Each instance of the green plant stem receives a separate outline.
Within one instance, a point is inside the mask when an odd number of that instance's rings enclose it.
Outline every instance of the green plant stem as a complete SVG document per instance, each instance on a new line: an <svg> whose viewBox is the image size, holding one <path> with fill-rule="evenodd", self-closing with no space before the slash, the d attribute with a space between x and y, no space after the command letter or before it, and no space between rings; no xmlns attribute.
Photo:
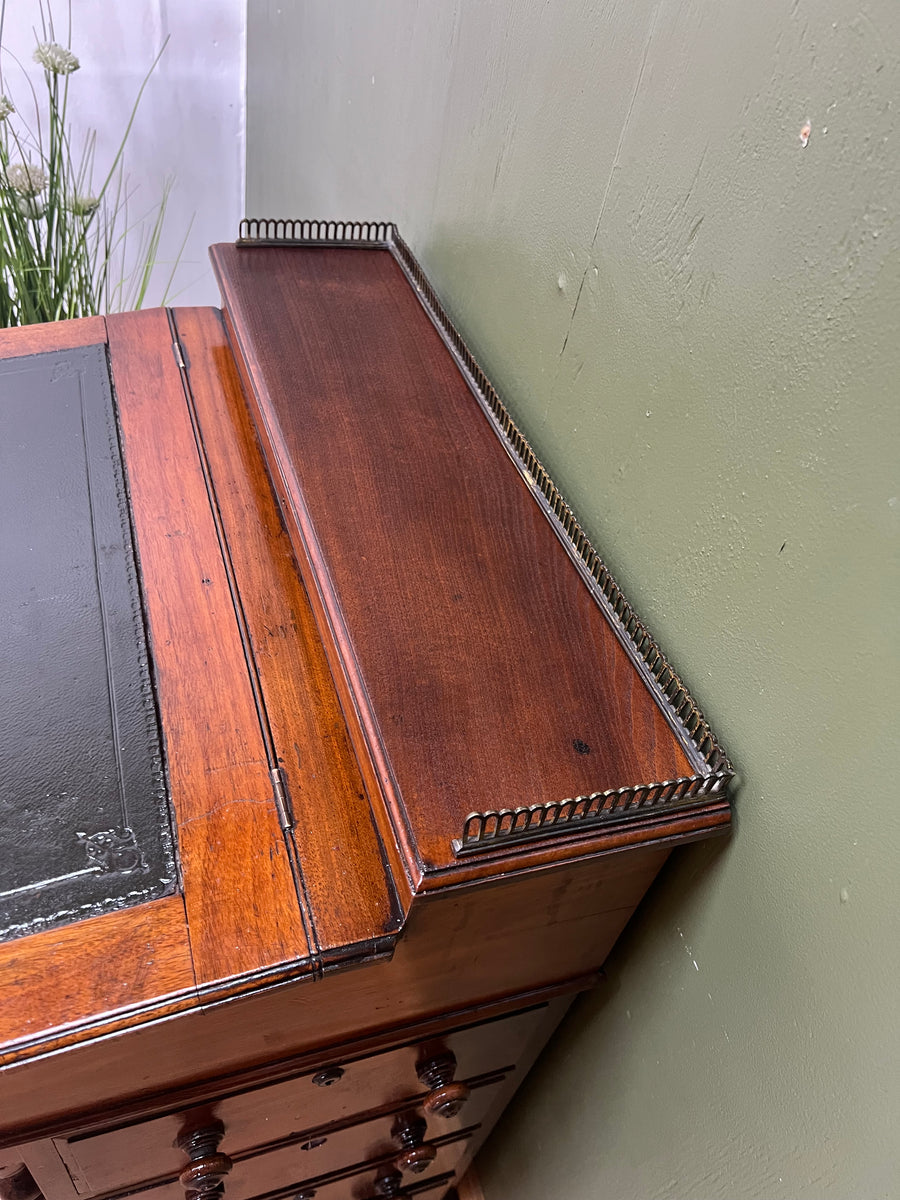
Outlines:
<svg viewBox="0 0 900 1200"><path fill-rule="evenodd" d="M141 306L146 300L157 261L172 180L166 180L160 202L134 222L128 217L131 197L124 170L125 149L146 87L168 42L167 38L143 79L109 167L93 200L89 200L95 163L96 133L87 133L80 155L73 154L69 132L69 73L45 66L41 96L25 75L34 102L35 120L30 128L18 111L0 122L0 325L24 324ZM40 27L44 42L56 42L52 9L40 0ZM10 56L3 43L7 0L0 0L0 90L6 96L3 61ZM184 240L165 285L167 295L184 250ZM67 49L71 38L72 6L69 0Z"/></svg>

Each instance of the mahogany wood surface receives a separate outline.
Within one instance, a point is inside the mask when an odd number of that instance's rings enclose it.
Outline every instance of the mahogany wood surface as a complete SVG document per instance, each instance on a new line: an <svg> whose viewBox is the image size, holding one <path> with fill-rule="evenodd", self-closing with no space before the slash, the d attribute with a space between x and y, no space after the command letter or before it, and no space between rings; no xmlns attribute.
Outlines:
<svg viewBox="0 0 900 1200"><path fill-rule="evenodd" d="M321 640L345 717L345 725L370 802L372 817L380 834L380 839L401 910L407 912L421 880L419 870L411 871L408 856L404 856L394 827L382 799L385 791L393 786L388 768L377 753L370 753L370 747L362 733L361 717L334 642L327 609L324 605L318 573L307 577L306 593L317 627L317 641L322 630L329 631ZM291 503L283 472L278 466L278 458L273 449L266 424L254 403L254 410L257 414L256 427L283 521L296 547L301 547L318 562L314 543L307 538L301 525L303 517ZM245 355L237 349L239 341L228 313L222 313L234 360L246 397L255 402L256 392Z"/></svg>
<svg viewBox="0 0 900 1200"><path fill-rule="evenodd" d="M63 1056L44 1057L10 1066L1 1075L0 1144L35 1137L56 1123L76 1125L101 1110L130 1105L162 1106L165 1096L207 1081L213 1091L233 1072L258 1068L276 1073L279 1060L291 1060L291 1070L300 1070L306 1054L316 1063L326 1049L340 1059L340 1045L365 1037L396 1039L396 1031L421 1021L470 1008L490 1016L493 1005L555 983L573 990L599 967L669 852L665 847L653 847L538 871L530 875L464 888L417 902L391 960L278 987L129 1031L126 1037L71 1047Z"/></svg>
<svg viewBox="0 0 900 1200"><path fill-rule="evenodd" d="M360 1184L391 1168L396 1150L390 1139L390 1121L380 1121L354 1127L334 1136L347 1169L342 1185L336 1178L337 1172L320 1171L317 1165L319 1148L324 1153L330 1146L314 1148L305 1156L294 1146L238 1160L228 1176L225 1193L229 1200L251 1200L256 1197L294 1194L305 1185L337 1200L357 1200L363 1194L378 1200L378 1192L360 1190ZM465 1153L467 1136L457 1136L442 1142L427 1176L440 1175L454 1171ZM139 1193L143 1200L185 1200L185 1191L176 1179L147 1188ZM406 1183L416 1183L415 1176L406 1175Z"/></svg>
<svg viewBox="0 0 900 1200"><path fill-rule="evenodd" d="M308 974L308 949L274 807L267 769L248 771L248 746L260 745L259 726L242 655L238 652L230 597L222 584L222 566L164 312L110 318L113 365L121 418L127 429L126 461L138 543L145 557L142 581L155 635L154 667L167 673L160 698L165 720L173 804L183 827L179 838L192 923L190 934L182 896L103 916L0 945L0 1062L10 1062L198 1005L193 948L202 983L219 977L219 994L248 987L238 976ZM7 358L106 340L107 324L100 317L2 332L0 349ZM0 1087L0 1125L16 1118Z"/></svg>
<svg viewBox="0 0 900 1200"><path fill-rule="evenodd" d="M264 939L241 936L237 953L229 947L228 922L238 922L256 897L244 886L248 877L240 828L227 823L234 811L266 814L261 831L279 849L274 810L266 776L257 769L253 778L261 793L255 805L223 803L220 782L231 771L246 768L246 742L256 746L256 767L265 766L245 663L238 651L233 604L208 605L211 590L226 595L220 548L216 542L193 436L179 390L174 355L169 359L169 331L160 312L110 320L114 335L112 357L124 433L136 528L168 751L173 803L181 823L180 846L185 858L185 889L195 953L201 964L208 947L216 963L208 975L229 971L217 994L248 987L238 972L253 972L260 986L296 970L296 960L285 956L277 941L274 954ZM122 989L123 1003L79 1008L77 995L70 1004L70 1022L51 1006L26 1009L28 1024L14 1023L15 1006L6 1005L10 1025L6 1059L8 1063L107 1029L121 1029L172 1010L171 990L179 991L181 1008L196 1002L188 992L190 975L152 995ZM387 999L378 996L379 979L352 1004L349 1019L374 1030L411 1015L431 1015L466 998L459 984L466 957L446 956L441 944L427 969L434 977L420 987L415 962L409 962L390 984ZM353 943L373 931L372 912L384 911L384 884L379 865L366 882L373 887L369 911L360 885L355 913L340 905L350 866L364 874L349 858L342 866L335 905L340 919L331 926L335 943L341 933ZM245 513L230 494L238 487L237 459L228 460L228 438L206 440L219 474L217 502L230 521L244 520L241 537L256 523L266 529L273 519L248 501ZM98 1098L126 1095L135 1089L135 1079L162 1078L154 1067L140 1066L117 1048L110 1071L104 1071L102 1083L88 1064L82 1083ZM244 1050L243 1031L233 1044L241 1048L233 1056L225 1046L198 1056L187 1028L185 1046L176 1037L174 1055L157 1059L179 1078L195 1078L218 1068L223 1061L237 1063ZM318 812L296 805L313 834L332 841L333 864L345 853L348 818L339 802ZM297 664L284 659L280 675L263 673L267 685L286 688L286 698L278 699L286 730L289 720L301 725L305 715L291 689ZM250 562L255 558L260 572L268 571L277 556L265 551L265 539L242 558L241 579L249 597L263 604L266 579L253 580ZM96 928L95 944L101 942L103 926L76 925L62 938L76 956L90 944L89 931ZM190 346L198 411L214 399L204 395L204 359L195 342ZM13 958L19 971L29 949L37 970L43 961L40 941L19 943L3 952ZM277 937L278 905L255 911L264 934ZM346 1036L349 1015L338 1008L325 1024L325 1036ZM255 1053L268 1042L291 1048L294 1037L272 1032L263 1021ZM319 908L327 922L326 887L335 880L324 870L310 873L320 889ZM315 667L312 674L329 703L320 649L310 654ZM551 981L584 971L583 963L573 967L561 962L547 978ZM504 984L489 976L485 995L491 997L501 993ZM538 975L518 977L528 988L540 980L540 957L533 959ZM443 969L459 975L448 992L442 993ZM235 401L225 364L221 367L224 393ZM288 920L298 925L290 893L286 905ZM257 658L264 661L263 638L256 638ZM241 741L228 738L239 720ZM289 595L288 559L281 559ZM41 1100L46 1105L57 1092L50 1088ZM262 971L274 961L274 973L265 978ZM328 1006L332 983L320 998ZM127 929L129 917L119 917L120 928ZM156 1042L159 1030L154 1029L147 1046ZM600 964L593 953L587 970ZM6 1096L12 1097L12 1080L7 1080ZM186 947L181 943L182 961L188 963ZM80 1055L69 1063L77 1073ZM55 942L55 959L60 962L59 942ZM240 540L236 523L232 546ZM150 910L134 920L148 921ZM309 745L305 751L314 756L317 747ZM300 1044L310 1045L306 1030ZM410 996L397 1000L400 991L408 991ZM104 977L92 971L91 981ZM382 879L379 892L372 881ZM157 1040L166 1042L169 1029ZM221 761L208 761L218 752ZM234 705L229 711L222 698ZM78 964L91 962L89 955Z"/></svg>
<svg viewBox="0 0 900 1200"><path fill-rule="evenodd" d="M369 1124L366 1136L391 1148L391 1131L399 1116L409 1113L424 1119L420 1098L413 1088L394 1105L374 1105L369 1094L358 1095L358 1103L340 1123L314 1119L316 1115L279 1106L265 1111L253 1125L230 1116L236 1105L211 1104L204 1112L192 1112L150 1123L158 1127L152 1131L139 1124L105 1136L57 1142L57 1147L71 1174L85 1190L95 1195L123 1191L150 1180L177 1176L186 1163L184 1153L176 1145L180 1133L213 1118L225 1126L220 1150L235 1161L285 1147L292 1161L302 1161L308 1175L320 1175L341 1169L344 1165L380 1156L377 1152L354 1149L358 1136L352 1126ZM481 1124L496 1106L502 1076L476 1082L469 1102L457 1116L445 1120L434 1116L426 1121L422 1140L441 1138ZM303 1153L302 1144L323 1139L328 1144Z"/></svg>
<svg viewBox="0 0 900 1200"><path fill-rule="evenodd" d="M215 259L229 310L158 310L0 334L0 356L108 341L181 869L181 895L0 945L0 1146L12 1147L51 1200L139 1191L144 1200L182 1200L185 1166L172 1142L222 1120L224 1139L190 1169L208 1181L233 1158L225 1193L234 1200L298 1198L309 1179L322 1200L365 1200L400 1154L424 1157L413 1126L396 1133L399 1110L423 1116L439 1154L415 1187L440 1197L469 1162L576 991L590 983L674 845L728 828L727 799L457 861L450 846L471 810L530 804L693 773L687 755L496 438L395 260L384 250L217 248ZM416 1073L418 1060L454 1050L458 1068L426 1084ZM425 1102L443 1087L455 1099L472 1096L447 1123ZM334 1091L312 1084L313 1073L339 1066L344 1073Z"/></svg>
<svg viewBox="0 0 900 1200"><path fill-rule="evenodd" d="M116 1014L126 1024L141 1019L141 1009L150 1003L164 1012L193 1003L194 981L182 898L177 895L0 944L0 1046L11 1042L27 1046L32 1039L39 1040L49 1027L61 1033L75 1026L99 1029ZM15 1106L7 1107L7 1099L0 1083L0 1126L15 1120L19 1114Z"/></svg>
<svg viewBox="0 0 900 1200"><path fill-rule="evenodd" d="M44 1199L51 1197L55 1200L75 1200L77 1193L70 1175L51 1140L48 1139L22 1147L22 1152L28 1163L28 1168L39 1186Z"/></svg>
<svg viewBox="0 0 900 1200"><path fill-rule="evenodd" d="M302 858L303 885L310 905L316 953L329 957L360 956L398 928L399 921L365 790L308 601L265 469L220 315L214 309L177 309L174 321L188 371L188 378L234 573L278 765L284 772Z"/></svg>
<svg viewBox="0 0 900 1200"><path fill-rule="evenodd" d="M395 1179L399 1190L385 1193L386 1175L396 1177L397 1173L383 1166L375 1167L369 1165L365 1170L349 1176L333 1178L325 1182L319 1181L299 1189L293 1188L268 1194L259 1200L383 1200L390 1195L399 1200L440 1200L453 1194L448 1190L453 1180L452 1174L433 1174L434 1168L424 1176L402 1182L402 1176Z"/></svg>
<svg viewBox="0 0 900 1200"><path fill-rule="evenodd" d="M0 329L0 357L5 359L58 350L64 350L82 346L104 344L107 340L105 319L101 316L91 316L66 321L42 323L8 329Z"/></svg>
<svg viewBox="0 0 900 1200"><path fill-rule="evenodd" d="M429 1042L416 1039L415 1043L360 1060L342 1060L339 1079L326 1087L316 1083L321 1072L309 1072L287 1081L257 1087L146 1121L124 1123L108 1131L59 1140L61 1155L92 1193L118 1190L150 1178L177 1174L185 1162L175 1143L181 1133L216 1118L227 1131L221 1149L233 1158L268 1145L303 1141L323 1131L385 1114L422 1109L425 1093L416 1073L417 1060L429 1053ZM549 1032L546 1008L537 1008L496 1022L479 1025L433 1040L430 1045L456 1054L459 1078L471 1080L471 1095L458 1114L428 1117L428 1127L432 1134L455 1132L484 1120L485 1114L495 1106L499 1086L506 1075L515 1074L528 1048Z"/></svg>
<svg viewBox="0 0 900 1200"><path fill-rule="evenodd" d="M47 1047L49 1030L54 1041L64 1041L69 1036L94 1036L113 1024L119 1028L143 1021L148 1007L160 1016L195 1004L194 979L183 900L176 896L0 944L0 1061L4 1061L3 1047L17 1045L19 1054L27 1055L31 1044ZM6 358L106 343L106 322L101 316L0 331L0 356ZM0 1086L0 1123L15 1120L16 1110L7 1106Z"/></svg>
<svg viewBox="0 0 900 1200"><path fill-rule="evenodd" d="M194 967L199 986L291 961L298 972L309 971L310 948L302 923L297 893L273 798L272 786L243 648L165 310L159 309L107 318L113 384L117 395L160 707Z"/></svg>
<svg viewBox="0 0 900 1200"><path fill-rule="evenodd" d="M219 246L212 250L224 298L298 527L310 585L318 586L330 628L322 634L336 646L370 752L381 769L398 839L406 845L411 871L449 869L455 864L450 846L471 810L541 803L612 788L691 775L694 770L663 715L495 436L396 261L384 250Z"/></svg>
<svg viewBox="0 0 900 1200"><path fill-rule="evenodd" d="M459 1200L463 1200L467 1193L464 1186L476 1183L477 1179L472 1163L518 1088L570 1007L572 997L568 996L565 1000L549 1007L543 1028L536 1029L531 1043L523 1052L518 1061L516 1071L507 1076L497 1089L495 1096L495 1108L486 1117L469 1141L465 1153L457 1167L457 1174L462 1177L457 1186L463 1188ZM478 1188L473 1195L478 1195Z"/></svg>
<svg viewBox="0 0 900 1200"><path fill-rule="evenodd" d="M474 1025L485 1025L538 1008L547 1012L535 1034L534 1047L542 1046L577 993L594 987L600 978L596 972L586 976L487 1003L478 1001L466 1008L447 1011L430 1019L410 1021L400 1029L366 1034L333 1044L326 1049L285 1056L273 1055L255 1065L226 1071L189 1084L173 1078L170 1086L105 1102L99 1091L92 1106L80 1110L57 1108L51 1116L45 1104L45 1115L31 1122L23 1112L16 1123L0 1126L0 1151L6 1159L24 1144L45 1145L47 1139L98 1132L175 1113L201 1110L222 1097L272 1086L314 1072L331 1065L368 1059L402 1045L439 1046L450 1031L465 1030ZM40 1082L42 1066L54 1063L51 1057L30 1064L27 1073L6 1071L0 1078L11 1081L16 1097L25 1075L35 1071ZM65 1072L60 1082L78 1081L78 1064L73 1073ZM247 1008L237 1005L237 1020L246 1023ZM126 1039L111 1042L119 1051L127 1046ZM82 1047L81 1051L96 1055L97 1047ZM67 1050L66 1059L78 1056L78 1049ZM108 1060L98 1061L100 1070L107 1070ZM282 1020L290 1010L281 1011ZM135 1058L128 1065L141 1061Z"/></svg>

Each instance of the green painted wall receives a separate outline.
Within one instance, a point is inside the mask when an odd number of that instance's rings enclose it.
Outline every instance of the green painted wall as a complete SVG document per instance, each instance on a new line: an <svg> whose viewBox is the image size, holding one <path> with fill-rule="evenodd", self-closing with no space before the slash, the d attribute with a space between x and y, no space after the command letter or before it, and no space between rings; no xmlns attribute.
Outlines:
<svg viewBox="0 0 900 1200"><path fill-rule="evenodd" d="M581 1002L481 1160L487 1200L887 1197L898 1191L898 805L896 732L900 315L900 6L896 0L613 0L585 3L537 0L249 1L248 214L396 218L459 325L641 612L706 709L742 774L736 835L729 844L678 853L614 954L606 988ZM808 117L813 131L805 149L798 136Z"/></svg>

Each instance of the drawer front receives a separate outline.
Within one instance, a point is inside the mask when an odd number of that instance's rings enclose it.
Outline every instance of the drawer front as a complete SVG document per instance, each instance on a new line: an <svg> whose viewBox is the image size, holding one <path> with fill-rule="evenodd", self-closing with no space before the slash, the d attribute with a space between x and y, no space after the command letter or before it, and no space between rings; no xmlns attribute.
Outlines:
<svg viewBox="0 0 900 1200"><path fill-rule="evenodd" d="M298 1191L290 1190L277 1197L272 1196L260 1197L253 1200L299 1200L343 1200L384 1200L384 1194L379 1189L381 1171L369 1169L356 1175L305 1187ZM430 1173L426 1179L404 1180L402 1186L407 1195L417 1200L439 1200L446 1195L455 1180L452 1174L434 1175Z"/></svg>
<svg viewBox="0 0 900 1200"><path fill-rule="evenodd" d="M55 1142L79 1193L97 1195L126 1190L151 1180L179 1175L188 1159L174 1144L185 1131L218 1120L226 1128L220 1151L233 1158L285 1139L301 1142L307 1134L335 1123L352 1121L384 1109L394 1110L419 1102L430 1090L417 1076L417 1066L450 1053L457 1059L453 1080L464 1081L513 1069L546 1014L544 1006L357 1060L334 1060L293 1079L217 1099L205 1105L100 1133ZM469 1116L479 1088L463 1106L457 1124L435 1116L430 1125L445 1133L478 1120Z"/></svg>
<svg viewBox="0 0 900 1200"><path fill-rule="evenodd" d="M352 1137L344 1140L343 1147L350 1156L343 1168L325 1173L319 1172L325 1161L308 1156L295 1145L237 1161L225 1180L223 1200L275 1200L277 1196L292 1200L302 1197L309 1200L379 1200L376 1185L379 1178L395 1171L390 1157L378 1159L385 1150L390 1155L393 1150L389 1138L377 1135L375 1130L353 1127ZM456 1135L436 1148L437 1152L427 1171L420 1176L405 1173L401 1176L403 1188L416 1193L436 1177L446 1179L454 1174L467 1149L469 1133ZM185 1200L185 1191L176 1179L131 1193L135 1200ZM365 1162L353 1156L364 1154L371 1156Z"/></svg>

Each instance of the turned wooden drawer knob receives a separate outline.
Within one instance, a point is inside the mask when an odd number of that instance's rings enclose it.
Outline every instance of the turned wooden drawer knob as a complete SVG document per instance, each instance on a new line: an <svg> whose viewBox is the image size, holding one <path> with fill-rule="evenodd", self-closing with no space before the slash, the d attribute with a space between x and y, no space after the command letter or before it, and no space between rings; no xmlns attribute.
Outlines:
<svg viewBox="0 0 900 1200"><path fill-rule="evenodd" d="M187 1200L214 1200L224 1193L223 1178L232 1170L233 1162L227 1155L218 1153L218 1146L224 1136L225 1130L221 1122L216 1121L199 1129L183 1134L176 1140L175 1145L187 1154L190 1161L178 1178L185 1190Z"/></svg>
<svg viewBox="0 0 900 1200"><path fill-rule="evenodd" d="M388 1200L408 1200L410 1194L402 1188L402 1175L397 1171L391 1171L377 1177L374 1186L374 1196Z"/></svg>
<svg viewBox="0 0 900 1200"><path fill-rule="evenodd" d="M400 1172L408 1171L417 1175L427 1169L437 1156L437 1148L423 1141L427 1127L424 1119L413 1114L405 1114L397 1120L391 1135L402 1148L402 1153L394 1159L394 1164Z"/></svg>
<svg viewBox="0 0 900 1200"><path fill-rule="evenodd" d="M455 1057L451 1051L422 1061L417 1064L416 1070L419 1081L430 1090L423 1102L423 1108L427 1114L450 1118L456 1115L470 1095L470 1089L465 1083L453 1080L457 1065Z"/></svg>

